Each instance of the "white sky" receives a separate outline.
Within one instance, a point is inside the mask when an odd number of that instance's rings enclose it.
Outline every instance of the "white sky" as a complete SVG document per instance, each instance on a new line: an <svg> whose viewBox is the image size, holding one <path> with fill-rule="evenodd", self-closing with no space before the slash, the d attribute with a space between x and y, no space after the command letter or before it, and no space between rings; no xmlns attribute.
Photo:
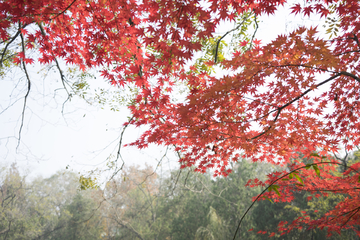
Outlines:
<svg viewBox="0 0 360 240"><path fill-rule="evenodd" d="M118 112L102 109L98 106L93 106L76 97L65 104L64 114L61 113L62 105L66 98L64 90L54 90L63 88L56 71L45 78L37 73L39 66L29 67L33 84L25 113L24 126L21 135L20 146L16 149L24 97L26 89L26 80L19 70L8 74L4 79L0 79L0 153L1 165L17 162L20 167L29 170L32 176L40 175L47 177L59 170L65 169L68 164L72 170L83 172L101 166L111 154L115 154L122 125L129 114L127 109L123 108ZM278 34L292 31L299 25L303 25L305 20L298 18L294 19L293 15L287 16L285 11L278 11L275 16L263 17L259 20L257 36L264 44L276 38ZM153 146L145 150L139 150L135 148L123 148L122 153L127 165L137 164L142 165L146 163L156 167L157 162L165 152L165 148ZM126 132L124 136L125 143L131 142L141 135L143 129L137 129L130 127ZM163 165L176 167L176 157L170 154L168 159L164 159ZM229 30L233 25L225 25L218 28ZM320 22L312 20L307 22L316 25ZM105 82L98 77L97 81ZM217 32L223 34L226 30ZM1 112L8 107L7 111Z"/></svg>

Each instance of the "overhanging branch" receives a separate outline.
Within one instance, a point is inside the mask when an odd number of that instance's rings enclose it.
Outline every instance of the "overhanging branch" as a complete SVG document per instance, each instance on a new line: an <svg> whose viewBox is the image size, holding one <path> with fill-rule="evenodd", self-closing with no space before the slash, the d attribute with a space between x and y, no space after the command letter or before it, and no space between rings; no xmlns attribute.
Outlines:
<svg viewBox="0 0 360 240"><path fill-rule="evenodd" d="M23 58L22 63L27 81L27 91L24 97L24 103L22 111L21 124L20 123L19 134L18 143L16 149L19 147L21 139L21 134L23 126L25 114L25 110L27 102L28 97L31 89L31 82L30 77L27 70L26 65ZM23 57L25 58L25 43L24 38L22 33L20 33L21 41L22 51L24 55ZM20 22L19 24L19 30L21 27Z"/></svg>

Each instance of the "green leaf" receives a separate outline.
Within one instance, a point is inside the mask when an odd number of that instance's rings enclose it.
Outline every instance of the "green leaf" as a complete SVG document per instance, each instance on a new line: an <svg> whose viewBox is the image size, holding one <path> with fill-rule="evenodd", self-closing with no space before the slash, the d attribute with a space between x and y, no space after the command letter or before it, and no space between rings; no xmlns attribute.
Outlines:
<svg viewBox="0 0 360 240"><path fill-rule="evenodd" d="M277 189L278 188L274 188L274 190L277 194L278 196L282 196L281 195Z"/></svg>
<svg viewBox="0 0 360 240"><path fill-rule="evenodd" d="M309 169L312 165L311 164L307 164L305 167L305 169Z"/></svg>
<svg viewBox="0 0 360 240"><path fill-rule="evenodd" d="M320 171L317 165L313 165L313 169L314 169L318 177L320 177Z"/></svg>
<svg viewBox="0 0 360 240"><path fill-rule="evenodd" d="M96 189L100 186L97 185L97 179L90 176L91 177L84 177L82 174L79 179L80 187L79 185L80 190L95 189Z"/></svg>
<svg viewBox="0 0 360 240"><path fill-rule="evenodd" d="M297 175L295 173L294 176L301 184L304 184L302 179L300 179L302 178Z"/></svg>
<svg viewBox="0 0 360 240"><path fill-rule="evenodd" d="M293 173L290 173L289 175L289 179L292 179L293 177Z"/></svg>
<svg viewBox="0 0 360 240"><path fill-rule="evenodd" d="M319 153L314 152L309 155L315 157L321 157L317 154Z"/></svg>
<svg viewBox="0 0 360 240"><path fill-rule="evenodd" d="M264 198L268 200L272 203L274 202L269 198L267 196L263 196Z"/></svg>
<svg viewBox="0 0 360 240"><path fill-rule="evenodd" d="M272 185L270 186L269 186L268 190L269 192L273 190L274 191L278 194L277 195L281 196L281 195L278 190L279 186L277 185Z"/></svg>

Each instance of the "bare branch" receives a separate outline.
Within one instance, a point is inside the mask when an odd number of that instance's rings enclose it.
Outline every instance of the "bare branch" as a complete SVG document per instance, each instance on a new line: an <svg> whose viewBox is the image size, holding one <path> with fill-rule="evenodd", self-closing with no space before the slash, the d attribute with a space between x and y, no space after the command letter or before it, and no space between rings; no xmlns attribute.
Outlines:
<svg viewBox="0 0 360 240"><path fill-rule="evenodd" d="M126 124L123 128L123 129L120 135L119 142L119 146L118 148L116 160L115 159L116 164L115 171L107 182L111 181L116 175L117 173L123 169L125 163L121 155L121 150L122 146L123 136L125 131L129 125L130 124ZM122 161L121 167L119 168L118 169L117 163L119 159ZM130 123L133 120L134 116L132 116L128 122Z"/></svg>
<svg viewBox="0 0 360 240"><path fill-rule="evenodd" d="M156 167L152 173L147 175L143 181L144 182L142 182L138 185L142 185L145 181L146 183L147 178L151 176L156 172L158 167L161 165L162 161L165 157L167 154L169 147L168 145L167 147L164 154L158 162L157 166Z"/></svg>
<svg viewBox="0 0 360 240"><path fill-rule="evenodd" d="M219 195L213 193L201 180L202 179L198 179L204 188L212 195L226 201L227 202L233 205L237 206L239 205L235 203L230 201L227 199L223 197L221 197L221 193L225 190L226 190L226 188L222 190L221 191L219 194Z"/></svg>
<svg viewBox="0 0 360 240"><path fill-rule="evenodd" d="M178 182L180 176L182 172L182 170L181 168L178 174L175 182L174 187L172 190L171 196L172 195L174 194L174 191Z"/></svg>
<svg viewBox="0 0 360 240"><path fill-rule="evenodd" d="M27 82L27 91L24 97L24 103L22 112L21 123L19 130L19 134L18 143L16 148L17 150L20 144L22 128L23 128L24 118L26 105L27 103L27 99L29 95L31 88L31 82L30 77L27 70L25 63L23 59L22 63L24 71L26 76ZM23 34L20 33L22 50L24 54L24 59L25 57L25 44ZM20 22L19 24L19 30L21 27Z"/></svg>
<svg viewBox="0 0 360 240"><path fill-rule="evenodd" d="M51 54L55 61L56 67L57 68L60 75L60 77L63 87L65 90L68 96L66 100L63 103L61 112L63 115L64 109L64 107L67 101L70 99L71 95L68 90L65 84L66 84L66 80L62 70L58 61L54 53L51 50ZM46 36L46 34L43 27L42 27L41 23L37 23L38 27L39 27L41 32L43 36ZM74 0L73 4L75 2ZM70 87L71 89L71 86Z"/></svg>

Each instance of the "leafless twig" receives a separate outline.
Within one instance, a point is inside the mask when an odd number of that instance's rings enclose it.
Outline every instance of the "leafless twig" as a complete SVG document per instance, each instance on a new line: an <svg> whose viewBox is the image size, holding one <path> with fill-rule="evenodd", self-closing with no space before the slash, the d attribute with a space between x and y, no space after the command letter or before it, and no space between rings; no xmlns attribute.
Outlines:
<svg viewBox="0 0 360 240"><path fill-rule="evenodd" d="M22 111L21 124L20 123L19 134L18 143L16 149L19 147L21 139L21 134L23 126L25 114L25 110L27 102L28 97L31 89L31 82L30 77L27 70L24 60L22 60L22 63L24 71L26 76L27 82L27 91L24 97L24 103ZM25 45L24 38L22 33L20 33L22 50L24 55L23 57L25 58ZM19 29L21 28L21 24L19 22Z"/></svg>

